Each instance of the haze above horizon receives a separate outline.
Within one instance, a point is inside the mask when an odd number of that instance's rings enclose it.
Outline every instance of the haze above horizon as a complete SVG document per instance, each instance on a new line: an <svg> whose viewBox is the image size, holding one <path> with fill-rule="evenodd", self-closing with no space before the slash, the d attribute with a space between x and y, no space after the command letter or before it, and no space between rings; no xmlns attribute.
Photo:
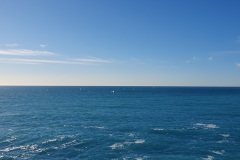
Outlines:
<svg viewBox="0 0 240 160"><path fill-rule="evenodd" d="M83 0L79 1L75 0L70 1L64 0L44 0L38 1L24 0L20 1L8 0L2 0L0 7L0 85L39 86L240 86L240 23L239 19L240 11L240 0L214 0L210 1L206 0L199 1L185 0L180 1L176 0L130 0Z"/></svg>

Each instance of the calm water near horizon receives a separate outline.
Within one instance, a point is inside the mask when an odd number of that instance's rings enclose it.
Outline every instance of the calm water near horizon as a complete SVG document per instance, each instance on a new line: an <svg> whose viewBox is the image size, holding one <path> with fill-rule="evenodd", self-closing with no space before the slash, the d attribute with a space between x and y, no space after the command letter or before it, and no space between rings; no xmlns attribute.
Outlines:
<svg viewBox="0 0 240 160"><path fill-rule="evenodd" d="M153 160L240 160L240 87L10 87L0 86L0 160L24 159L37 160L61 160L70 159L93 160L144 160L146 159Z"/></svg>

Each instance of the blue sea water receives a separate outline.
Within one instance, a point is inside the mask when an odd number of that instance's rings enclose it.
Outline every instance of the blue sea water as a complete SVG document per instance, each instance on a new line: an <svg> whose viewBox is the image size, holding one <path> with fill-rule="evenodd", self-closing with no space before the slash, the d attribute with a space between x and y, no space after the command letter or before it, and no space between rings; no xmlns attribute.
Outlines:
<svg viewBox="0 0 240 160"><path fill-rule="evenodd" d="M152 160L223 160L240 160L240 88L234 87L115 87L1 87L0 89L0 160L25 159L36 160L64 160L70 159L93 160L143 160L147 159Z"/></svg>

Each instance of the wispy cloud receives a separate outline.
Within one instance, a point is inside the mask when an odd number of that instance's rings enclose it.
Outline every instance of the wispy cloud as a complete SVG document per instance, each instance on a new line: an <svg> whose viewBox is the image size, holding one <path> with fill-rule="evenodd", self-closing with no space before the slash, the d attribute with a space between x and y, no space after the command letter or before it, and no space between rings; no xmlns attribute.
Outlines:
<svg viewBox="0 0 240 160"><path fill-rule="evenodd" d="M12 44L6 44L3 46L10 47L16 47L20 45L14 43Z"/></svg>
<svg viewBox="0 0 240 160"><path fill-rule="evenodd" d="M213 57L208 57L208 59L209 61L213 60Z"/></svg>
<svg viewBox="0 0 240 160"><path fill-rule="evenodd" d="M34 56L49 55L54 55L54 53L47 51L34 50L20 49L14 49L16 50L11 49L1 50L0 48L0 55L8 55L23 56Z"/></svg>
<svg viewBox="0 0 240 160"><path fill-rule="evenodd" d="M236 66L239 67L240 67L240 63L237 63Z"/></svg>
<svg viewBox="0 0 240 160"><path fill-rule="evenodd" d="M2 58L0 57L0 63L22 64L73 64L90 65L103 64L107 63L111 63L115 62L114 60L110 59L103 59L94 57L80 58L72 58L64 57L60 55L56 54L52 52L39 50L19 49L0 49L0 55ZM44 59L40 58L40 56L44 56L46 58ZM47 55L47 59L46 57Z"/></svg>
<svg viewBox="0 0 240 160"><path fill-rule="evenodd" d="M43 64L47 63L56 64L81 64L76 62L71 61L59 60L54 60L38 59L24 59L16 58L12 59L10 58L6 59L6 58L4 59L0 59L0 62L4 63L8 63L23 64Z"/></svg>
<svg viewBox="0 0 240 160"><path fill-rule="evenodd" d="M72 58L73 61L87 63L111 63L114 61L112 60L103 59L92 57L88 57L90 58L83 58L77 59L79 58L73 59Z"/></svg>
<svg viewBox="0 0 240 160"><path fill-rule="evenodd" d="M195 61L199 59L200 58L194 57L192 57L192 59L184 61L187 63L192 63L190 62Z"/></svg>
<svg viewBox="0 0 240 160"><path fill-rule="evenodd" d="M88 65L93 65L103 63L110 63L114 61L100 59L96 59L94 62L94 59L60 59L56 60L42 59L31 59L13 58L2 58L1 60L0 58L0 63L4 63L19 64L71 64Z"/></svg>
<svg viewBox="0 0 240 160"><path fill-rule="evenodd" d="M45 44L40 44L40 47L44 48L48 46Z"/></svg>

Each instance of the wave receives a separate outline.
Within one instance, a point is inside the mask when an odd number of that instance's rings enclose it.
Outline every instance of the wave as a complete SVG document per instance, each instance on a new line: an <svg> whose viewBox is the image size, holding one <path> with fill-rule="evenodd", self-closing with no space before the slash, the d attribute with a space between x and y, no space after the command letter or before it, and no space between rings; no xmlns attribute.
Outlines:
<svg viewBox="0 0 240 160"><path fill-rule="evenodd" d="M116 143L110 146L109 146L112 150L116 149L120 149L125 147L126 146L130 146L132 144L141 144L145 142L145 140L143 139L140 139L136 140L134 142L130 142Z"/></svg>
<svg viewBox="0 0 240 160"><path fill-rule="evenodd" d="M222 143L228 143L229 142L227 138L231 137L230 136L230 134L221 134L219 135L223 137L223 139L218 141L216 142L221 144Z"/></svg>
<svg viewBox="0 0 240 160"><path fill-rule="evenodd" d="M133 143L140 144L145 142L145 140L144 139L140 139L138 140L137 140Z"/></svg>
<svg viewBox="0 0 240 160"><path fill-rule="evenodd" d="M213 129L220 128L215 124L205 124L201 123L197 123L194 125L201 127L205 129Z"/></svg>
<svg viewBox="0 0 240 160"><path fill-rule="evenodd" d="M228 143L230 141L226 140L221 140L219 141L216 142L220 144L223 143Z"/></svg>
<svg viewBox="0 0 240 160"><path fill-rule="evenodd" d="M83 126L81 127L88 129L86 128L95 129L107 129L105 127L101 126Z"/></svg>
<svg viewBox="0 0 240 160"><path fill-rule="evenodd" d="M230 134L219 134L223 137L226 138L230 137Z"/></svg>
<svg viewBox="0 0 240 160"><path fill-rule="evenodd" d="M153 128L154 131L163 131L165 129L161 128Z"/></svg>
<svg viewBox="0 0 240 160"><path fill-rule="evenodd" d="M35 143L34 145L30 145L20 146L16 146L10 147L0 150L2 152L8 152L16 150L36 150L37 146Z"/></svg>
<svg viewBox="0 0 240 160"><path fill-rule="evenodd" d="M4 141L7 142L11 142L17 139L17 137L13 136L12 136L8 139Z"/></svg>
<svg viewBox="0 0 240 160"><path fill-rule="evenodd" d="M46 141L42 142L42 144L45 144L59 141L59 139L55 139L57 138L53 139L50 139Z"/></svg>
<svg viewBox="0 0 240 160"><path fill-rule="evenodd" d="M207 158L203 158L203 160L214 160L214 157L212 156L208 156Z"/></svg>
<svg viewBox="0 0 240 160"><path fill-rule="evenodd" d="M16 156L0 156L0 159L6 160L10 160L15 159L18 157Z"/></svg>
<svg viewBox="0 0 240 160"><path fill-rule="evenodd" d="M124 144L122 143L116 143L110 146L109 147L113 150L119 148L124 148Z"/></svg>
<svg viewBox="0 0 240 160"><path fill-rule="evenodd" d="M148 158L148 156L143 156L145 157L138 157L134 159L136 160L143 160Z"/></svg>
<svg viewBox="0 0 240 160"><path fill-rule="evenodd" d="M136 135L132 133L128 134L129 137L135 137Z"/></svg>
<svg viewBox="0 0 240 160"><path fill-rule="evenodd" d="M210 151L213 153L219 155L223 155L225 152L225 150L220 150L222 151Z"/></svg>
<svg viewBox="0 0 240 160"><path fill-rule="evenodd" d="M122 159L124 160L133 159L138 160L142 160L147 159L150 157L148 156L143 156L135 155L133 156L127 156Z"/></svg>

